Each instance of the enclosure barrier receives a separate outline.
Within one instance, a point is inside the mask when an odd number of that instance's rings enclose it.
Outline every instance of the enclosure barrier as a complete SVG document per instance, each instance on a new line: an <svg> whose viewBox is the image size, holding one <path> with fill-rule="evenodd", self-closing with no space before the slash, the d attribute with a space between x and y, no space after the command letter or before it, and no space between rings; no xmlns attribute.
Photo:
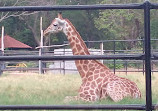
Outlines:
<svg viewBox="0 0 158 111"><path fill-rule="evenodd" d="M18 57L14 56L4 57L0 56L0 60L2 61L21 60L60 60L82 59L117 59L117 57L120 59L135 59L144 60L145 62L146 91L146 104L144 105L97 105L72 105L74 106L66 105L67 106L63 105L39 106L30 105L32 106L14 105L0 106L0 109L3 110L27 110L44 109L48 110L52 109L61 110L67 109L71 110L73 109L78 110L83 109L87 110L94 109L111 109L116 110L120 109L139 110L143 110L150 111L158 108L157 105L153 105L152 103L151 84L151 58L150 39L150 10L153 9L158 9L158 4L154 4L149 2L150 1L145 1L144 3L136 4L129 4L109 5L75 5L49 6L51 7L45 6L24 6L4 7L0 7L0 11L6 12L7 11L45 11L64 10L92 10L101 9L99 10L108 9L143 9L144 11L144 29L145 39L144 37L145 43L145 53L142 55L132 55L127 57L127 56L122 57L114 56L109 57L99 56L94 57L90 56L73 56L58 57L60 56L54 57L36 56L32 56ZM153 56L154 59L157 59L157 56Z"/></svg>
<svg viewBox="0 0 158 111"><path fill-rule="evenodd" d="M42 56L44 55L40 56L0 56L0 61L9 61L22 60L26 60L24 61L28 60L32 61L43 60L47 61L54 60L52 61L63 60L83 60L88 59L86 60L93 59L127 59L140 60L141 58L141 61L144 57L144 54L127 54L129 55L125 54L118 54L114 55L82 55L66 56Z"/></svg>
<svg viewBox="0 0 158 111"><path fill-rule="evenodd" d="M98 52L98 54L99 52L102 56L104 52L106 54L121 54L123 51L123 54L130 54L130 53L135 54L140 54L144 52L144 48L135 50L125 50L117 49L117 43L125 44L128 42L137 42L137 45L135 45L136 48L138 44L140 46L143 47L144 45L144 39L137 39L119 40L114 40L110 39L112 40L108 40L90 41L84 41L87 45L88 48L90 48L92 42L93 45L94 43L97 44L103 47L100 47L100 50L93 51L93 48L92 50L90 49L90 51L92 54L93 55ZM142 72L144 76L144 61L140 60L121 60L111 59L109 60L105 59L103 60L102 58L102 62L103 62L109 66L109 65L113 64L113 66L109 68L114 72L114 75L117 72L123 72L127 74L127 72ZM66 46L68 45L68 41L65 41L63 42L67 44L60 45L56 45L42 46L43 47L50 47L57 48L61 46L64 48L63 51L43 51L43 54L46 55L53 56L57 56L66 55L66 53L72 53L72 51L66 51ZM70 69L65 67L65 60L61 61L60 62L60 66L57 68L53 68L42 67L42 69L44 73L48 71L57 70L59 71L60 69L60 73L67 74L64 72L68 71L72 72L72 73L77 71L77 69ZM39 51L25 51L5 50L4 55L8 56L27 55L38 55L39 53ZM39 68L35 66L34 68L26 67L16 67L16 65L12 65L14 66L6 66L6 68L2 69L3 73L5 71L28 71L39 72ZM156 48L158 45L156 44L158 40L158 39L151 39L151 42L155 41L151 44L156 47L151 48L151 53L157 53L158 51ZM158 70L154 68L154 67L158 61L156 60L152 60L151 65L151 69L152 75L154 72L158 72ZM27 64L28 61L7 61L9 62L5 62L5 65L11 64L15 64L23 62ZM104 45L105 44L109 44L112 43L111 49L107 49L105 50L103 49ZM130 64L135 64L134 67L135 68L138 70L128 69L128 66L130 66ZM124 68L125 69L117 69L117 65L121 65L119 64L123 65L120 67ZM46 64L52 61L44 61L45 65ZM55 54L57 53L63 53L61 54ZM36 49L39 48L41 47L36 47ZM38 62L36 62L37 64L38 67ZM140 67L141 65L142 69ZM121 55L123 56L125 55Z"/></svg>
<svg viewBox="0 0 158 111"><path fill-rule="evenodd" d="M34 106L36 105L28 105L30 106L26 105L17 106L15 105L7 105L5 106L0 106L0 110L11 110L9 109L16 110L38 110L36 109L41 110L52 110L50 109L59 110L93 110L91 109L96 110L100 110L104 109L108 110L109 109L116 110L118 109L123 110L127 109L130 110L145 110L145 105L86 105L88 106L84 105L76 105L78 106L72 105L54 105L56 106L50 105L46 105L44 106L40 105ZM154 109L155 106L154 105L152 109Z"/></svg>

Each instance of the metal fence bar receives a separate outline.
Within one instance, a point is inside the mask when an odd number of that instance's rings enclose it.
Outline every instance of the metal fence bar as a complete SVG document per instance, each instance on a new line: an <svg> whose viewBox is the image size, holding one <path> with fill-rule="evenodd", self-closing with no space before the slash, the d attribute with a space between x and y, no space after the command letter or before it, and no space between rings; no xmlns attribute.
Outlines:
<svg viewBox="0 0 158 111"><path fill-rule="evenodd" d="M14 68L2 69L2 71L38 71L38 68L25 68L21 67L19 68ZM44 68L42 69L47 71L52 70L60 70L73 71L78 71L75 69L71 69L57 68ZM143 70L117 70L114 72L143 72ZM153 70L150 72L158 72L158 70Z"/></svg>
<svg viewBox="0 0 158 111"><path fill-rule="evenodd" d="M155 60L158 60L158 54L152 54L153 58L151 59Z"/></svg>
<svg viewBox="0 0 158 111"><path fill-rule="evenodd" d="M86 43L101 43L104 42L102 43L107 42L125 42L138 41L145 41L142 39L129 39L127 40L105 40L91 41L83 41ZM68 41L64 41L64 43L70 43ZM151 39L154 40L158 40L158 39Z"/></svg>
<svg viewBox="0 0 158 111"><path fill-rule="evenodd" d="M126 55L128 54L123 54L119 55L115 54L116 55L77 55L73 56L75 55L71 56L42 56L44 55L40 56L35 55L37 56L0 56L0 61L8 61L23 60L28 60L32 61L43 60L47 61L48 60L82 60L89 59L87 60L92 59L128 59L133 60L131 59L137 60L141 60L145 57L144 56L143 54L130 54Z"/></svg>
<svg viewBox="0 0 158 111"><path fill-rule="evenodd" d="M78 110L76 109L81 110L93 110L91 109L96 110L111 110L109 109L116 110L143 110L147 109L144 107L146 106L141 104L137 104L135 105L0 105L0 110ZM156 110L158 109L158 105L152 105L152 109L151 107L152 110Z"/></svg>
<svg viewBox="0 0 158 111"><path fill-rule="evenodd" d="M96 110L106 110L104 109L108 110L110 109L113 110L126 110L124 109L131 110L145 110L145 105L138 104L136 105L6 105L0 106L0 110L93 110L91 109Z"/></svg>
<svg viewBox="0 0 158 111"><path fill-rule="evenodd" d="M151 51L150 36L150 6L151 4L147 1L146 0L144 7L144 26L145 42L145 75L146 79L145 77L146 83L146 111L151 111L152 109L152 100L151 85Z"/></svg>
<svg viewBox="0 0 158 111"><path fill-rule="evenodd" d="M4 11L2 12L9 11L47 11L62 10L89 10L104 9L143 9L143 4L141 3L137 4L120 4L104 5L62 5L46 6L16 6L12 7L10 6L0 7L0 11Z"/></svg>
<svg viewBox="0 0 158 111"><path fill-rule="evenodd" d="M158 9L158 3L151 3L150 6L151 4L151 9Z"/></svg>

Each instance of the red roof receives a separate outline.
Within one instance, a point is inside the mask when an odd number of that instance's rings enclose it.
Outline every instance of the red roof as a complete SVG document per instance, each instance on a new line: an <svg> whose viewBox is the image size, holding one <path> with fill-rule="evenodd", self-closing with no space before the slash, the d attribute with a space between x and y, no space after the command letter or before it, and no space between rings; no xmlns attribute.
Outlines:
<svg viewBox="0 0 158 111"><path fill-rule="evenodd" d="M4 38L4 48L33 48L29 46L13 38L8 35L5 35ZM0 49L1 47L1 37L0 39Z"/></svg>

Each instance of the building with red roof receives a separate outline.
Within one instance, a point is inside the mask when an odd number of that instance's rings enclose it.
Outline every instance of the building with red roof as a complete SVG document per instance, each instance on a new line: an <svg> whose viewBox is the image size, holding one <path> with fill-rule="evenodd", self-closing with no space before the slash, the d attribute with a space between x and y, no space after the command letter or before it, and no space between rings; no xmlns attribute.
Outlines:
<svg viewBox="0 0 158 111"><path fill-rule="evenodd" d="M4 48L22 48L29 49L33 47L30 47L30 46L23 43L13 38L8 35L5 35L4 38ZM0 49L1 47L1 38L0 40Z"/></svg>

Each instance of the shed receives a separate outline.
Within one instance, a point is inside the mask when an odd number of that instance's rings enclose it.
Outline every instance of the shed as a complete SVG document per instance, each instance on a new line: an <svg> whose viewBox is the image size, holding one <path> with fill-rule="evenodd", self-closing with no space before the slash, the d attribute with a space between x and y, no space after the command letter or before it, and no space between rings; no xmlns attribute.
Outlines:
<svg viewBox="0 0 158 111"><path fill-rule="evenodd" d="M8 35L5 35L4 38L4 48L25 48L29 49L33 47L30 47L30 46L23 43L13 38ZM1 38L0 40L0 49L1 47Z"/></svg>

